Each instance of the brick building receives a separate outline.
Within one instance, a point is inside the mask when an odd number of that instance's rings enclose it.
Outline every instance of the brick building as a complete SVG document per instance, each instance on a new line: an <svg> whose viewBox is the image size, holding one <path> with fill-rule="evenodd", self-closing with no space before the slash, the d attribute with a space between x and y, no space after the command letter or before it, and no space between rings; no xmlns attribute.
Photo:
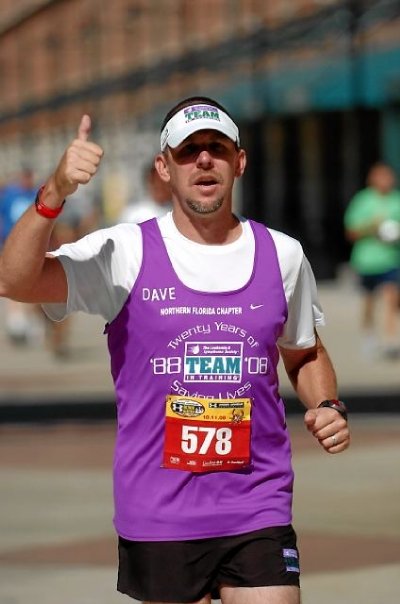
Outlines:
<svg viewBox="0 0 400 604"><path fill-rule="evenodd" d="M243 211L301 238L309 255L317 258L317 273L329 276L348 251L343 239L341 216L351 194L362 184L367 167L378 158L388 159L400 173L400 0L204 0L200 3L187 0L63 0L2 0L0 15L0 180L10 178L21 162L30 163L42 180L76 129L82 111L91 113L94 123L94 137L106 150L106 158L95 184L104 202L107 220L112 222L124 202L141 194L141 166L157 148L157 128L163 112L180 97L197 93L208 94L225 102L241 126L242 138L251 159L242 185Z"/></svg>

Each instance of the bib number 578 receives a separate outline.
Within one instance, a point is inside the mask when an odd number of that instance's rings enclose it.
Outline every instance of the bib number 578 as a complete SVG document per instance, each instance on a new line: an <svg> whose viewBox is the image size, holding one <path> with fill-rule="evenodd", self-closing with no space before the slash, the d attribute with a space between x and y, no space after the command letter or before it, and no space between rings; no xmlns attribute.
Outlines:
<svg viewBox="0 0 400 604"><path fill-rule="evenodd" d="M232 430L227 427L217 428L213 427L191 426L183 425L182 430L181 447L183 452L187 454L195 454L206 455L212 446L218 455L228 455L232 449Z"/></svg>

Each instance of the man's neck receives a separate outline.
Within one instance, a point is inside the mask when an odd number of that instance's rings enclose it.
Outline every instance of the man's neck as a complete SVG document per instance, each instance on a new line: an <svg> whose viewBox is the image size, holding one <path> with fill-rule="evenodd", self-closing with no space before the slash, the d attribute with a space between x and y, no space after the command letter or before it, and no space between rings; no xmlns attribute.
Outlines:
<svg viewBox="0 0 400 604"><path fill-rule="evenodd" d="M223 245L231 243L239 238L242 232L242 228L240 222L236 216L230 212L228 213L223 213L219 211L213 214L205 215L189 215L174 209L172 215L175 225L181 234L192 241L207 245Z"/></svg>

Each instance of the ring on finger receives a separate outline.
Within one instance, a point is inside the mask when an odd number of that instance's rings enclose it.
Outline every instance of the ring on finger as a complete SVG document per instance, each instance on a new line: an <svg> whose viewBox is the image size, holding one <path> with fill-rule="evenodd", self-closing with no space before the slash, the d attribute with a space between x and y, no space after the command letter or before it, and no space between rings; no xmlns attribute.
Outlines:
<svg viewBox="0 0 400 604"><path fill-rule="evenodd" d="M332 446L336 446L337 442L337 435L335 434L331 436L332 444Z"/></svg>

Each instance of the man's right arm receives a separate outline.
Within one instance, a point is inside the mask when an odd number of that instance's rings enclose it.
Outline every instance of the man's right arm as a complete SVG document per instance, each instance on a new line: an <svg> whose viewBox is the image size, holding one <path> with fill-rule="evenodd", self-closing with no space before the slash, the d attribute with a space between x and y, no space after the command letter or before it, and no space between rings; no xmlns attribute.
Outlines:
<svg viewBox="0 0 400 604"><path fill-rule="evenodd" d="M59 260L48 255L49 242L55 220L39 214L34 206L28 209L14 227L5 243L0 259L0 295L6 297L24 302L42 302L59 303L66 302L68 291L65 273ZM88 140L91 124L89 116L85 115L81 119L77 138L68 146L55 171L46 183L41 195L41 202L47 207L54 210L61 206L65 198L76 190L79 184L87 184L96 173L103 154L102 148Z"/></svg>

